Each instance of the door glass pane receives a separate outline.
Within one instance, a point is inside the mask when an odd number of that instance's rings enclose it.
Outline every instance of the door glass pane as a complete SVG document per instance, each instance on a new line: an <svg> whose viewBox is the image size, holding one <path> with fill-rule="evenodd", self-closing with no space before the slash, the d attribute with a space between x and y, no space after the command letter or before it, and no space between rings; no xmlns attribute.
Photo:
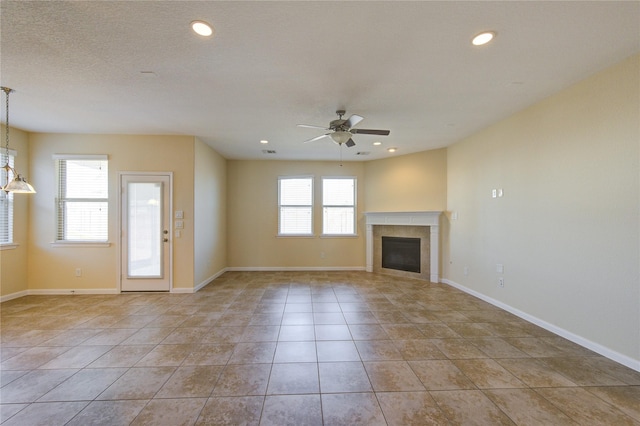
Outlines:
<svg viewBox="0 0 640 426"><path fill-rule="evenodd" d="M162 222L162 183L128 182L128 278L149 278L154 277L162 278L162 241L163 237Z"/></svg>

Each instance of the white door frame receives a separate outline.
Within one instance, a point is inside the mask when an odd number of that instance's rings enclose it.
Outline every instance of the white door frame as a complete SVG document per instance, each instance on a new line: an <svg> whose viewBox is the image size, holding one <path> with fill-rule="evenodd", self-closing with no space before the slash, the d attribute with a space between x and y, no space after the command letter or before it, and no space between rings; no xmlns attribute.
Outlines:
<svg viewBox="0 0 640 426"><path fill-rule="evenodd" d="M167 200L169 213L168 222L168 240L169 259L168 264L164 267L168 267L169 281L169 293L173 292L173 200L173 172L156 172L134 171L120 171L118 174L118 194L117 198L118 218L118 250L117 262L118 266L117 285L117 289L118 293L122 293L122 285L123 277L126 272L122 269L127 266L123 264L122 260L124 248L122 244L123 225L122 214L122 202L123 180L123 176L134 176L169 177L169 199Z"/></svg>

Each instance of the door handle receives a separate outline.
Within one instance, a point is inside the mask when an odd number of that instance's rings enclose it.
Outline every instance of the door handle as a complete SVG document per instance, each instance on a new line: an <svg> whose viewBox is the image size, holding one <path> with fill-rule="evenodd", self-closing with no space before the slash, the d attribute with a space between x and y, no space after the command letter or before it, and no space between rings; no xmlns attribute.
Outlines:
<svg viewBox="0 0 640 426"><path fill-rule="evenodd" d="M168 238L164 237L166 238L163 238L163 242L168 242L169 241Z"/></svg>

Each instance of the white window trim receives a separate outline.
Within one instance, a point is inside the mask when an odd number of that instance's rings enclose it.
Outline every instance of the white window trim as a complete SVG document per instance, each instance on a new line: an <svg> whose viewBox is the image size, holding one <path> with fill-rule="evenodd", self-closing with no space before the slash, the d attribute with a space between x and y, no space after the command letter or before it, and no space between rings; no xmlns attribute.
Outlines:
<svg viewBox="0 0 640 426"><path fill-rule="evenodd" d="M322 238L354 238L358 237L357 228L357 193L358 195L357 186L357 176L321 176L322 194L324 197L324 184L323 186L324 179L350 179L354 181L354 199L353 210L354 208L353 225L354 233L344 234L323 233L319 236ZM344 206L335 206L329 205L326 207L346 207ZM321 208L323 210L325 206L323 201ZM324 229L324 222L323 224L323 231Z"/></svg>
<svg viewBox="0 0 640 426"><path fill-rule="evenodd" d="M108 155L104 154L53 154L52 157L53 160L104 160L108 161Z"/></svg>
<svg viewBox="0 0 640 426"><path fill-rule="evenodd" d="M87 248L98 247L96 248L105 247L110 247L111 243L108 239L105 241L77 241L59 240L57 239L58 231L58 219L57 215L54 215L54 236L53 241L49 244L53 247L83 247ZM108 154L52 154L52 160L96 160L98 161L103 160L108 161ZM56 188L56 201L58 194Z"/></svg>
<svg viewBox="0 0 640 426"><path fill-rule="evenodd" d="M103 242L89 241L73 241L57 240L59 241L54 241L49 244L53 247L75 247L79 246L86 247L110 247L111 242L107 241Z"/></svg>
<svg viewBox="0 0 640 426"><path fill-rule="evenodd" d="M282 176L278 176L278 185L277 183L278 191L277 197L278 213L278 221L276 238L315 238L314 225L315 193L315 179L314 175L284 175ZM280 215L281 211L280 196L280 181L289 179L311 179L312 184L311 187L311 227L311 233L291 234L284 234L280 232ZM307 207L307 205L301 205L297 207ZM296 207L295 205L290 207Z"/></svg>

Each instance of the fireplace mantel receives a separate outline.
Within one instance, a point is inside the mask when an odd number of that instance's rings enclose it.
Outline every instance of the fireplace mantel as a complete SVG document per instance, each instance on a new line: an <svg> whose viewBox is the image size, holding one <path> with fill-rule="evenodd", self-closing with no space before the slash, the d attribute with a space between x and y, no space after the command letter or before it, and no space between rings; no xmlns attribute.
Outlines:
<svg viewBox="0 0 640 426"><path fill-rule="evenodd" d="M373 272L373 226L378 225L421 226L426 226L430 227L430 281L435 283L439 282L439 219L442 211L425 211L421 212L366 212L366 271Z"/></svg>

